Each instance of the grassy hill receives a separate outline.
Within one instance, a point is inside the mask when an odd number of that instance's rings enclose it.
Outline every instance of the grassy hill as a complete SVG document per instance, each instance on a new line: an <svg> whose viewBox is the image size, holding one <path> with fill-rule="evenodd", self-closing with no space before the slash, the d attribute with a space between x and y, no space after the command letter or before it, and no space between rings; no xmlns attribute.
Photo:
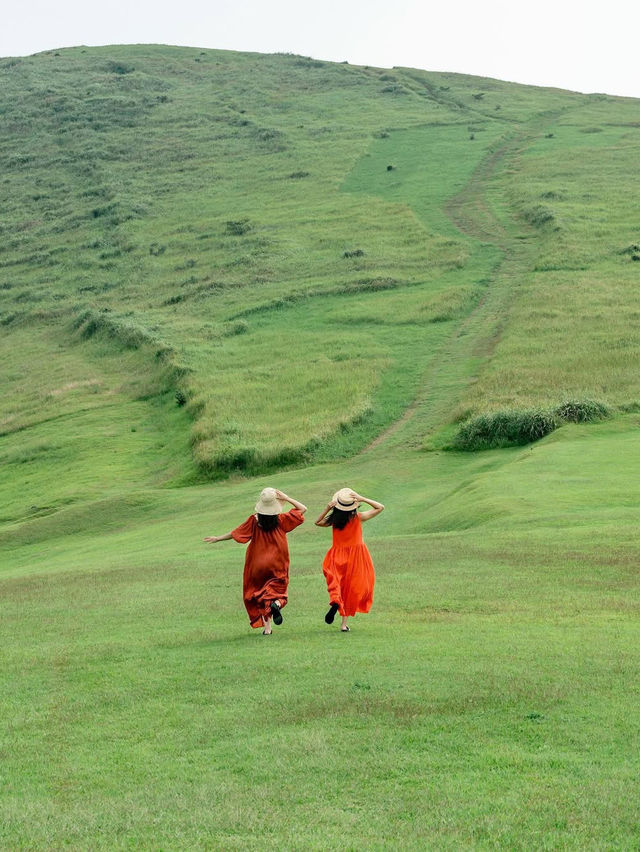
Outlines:
<svg viewBox="0 0 640 852"><path fill-rule="evenodd" d="M3 650L1 844L9 848L250 848L267 837L289 848L633 848L640 818L634 674L638 666L638 514L640 234L634 211L639 189L640 102L411 69L357 67L292 56L141 46L71 49L0 61L0 158L4 204L0 217L0 644ZM376 605L346 638L323 625L325 594L320 566L328 538L308 523L292 536L291 606L270 648L246 628L240 598L241 550L229 544L207 550L199 541L244 520L263 485L274 483L307 502L313 518L336 488L346 483L385 502L389 509L365 529L377 570ZM542 423L543 441L474 453L452 451L466 428L478 445L520 443Z"/></svg>

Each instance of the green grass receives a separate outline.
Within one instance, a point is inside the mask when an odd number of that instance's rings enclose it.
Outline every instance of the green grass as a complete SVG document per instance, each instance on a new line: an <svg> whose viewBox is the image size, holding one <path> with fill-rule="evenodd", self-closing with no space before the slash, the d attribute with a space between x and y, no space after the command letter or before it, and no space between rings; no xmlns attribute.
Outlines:
<svg viewBox="0 0 640 852"><path fill-rule="evenodd" d="M630 687L638 661L637 543L633 529L640 493L625 459L638 450L636 431L607 426L577 426L531 450L493 452L474 461L433 454L396 453L392 471L371 455L353 464L351 475L368 486L374 480L389 509L364 529L377 569L376 604L370 615L357 617L348 638L323 624L325 590L320 565L329 535L308 524L291 536L292 580L284 624L269 643L248 629L240 599L242 549L229 542L211 549L199 542L203 534L230 526L248 513L261 480L154 494L144 514L123 515L120 528L94 530L90 516L74 534L48 539L46 554L35 542L16 550L13 575L3 580L3 700L5 775L3 842L6 846L85 845L110 847L251 846L267 830L274 841L295 848L396 846L566 846L632 846L637 828L637 720L629 711ZM280 481L317 508L330 484L342 482L341 465L291 473ZM601 469L615 457L619 460L603 495ZM468 478L456 499L451 479L456 470Z"/></svg>
<svg viewBox="0 0 640 852"><path fill-rule="evenodd" d="M0 153L5 203L0 218L0 846L8 848L251 848L265 841L293 849L625 849L637 846L640 817L636 670L638 666L638 427L636 222L639 101L539 89L460 75L339 65L291 56L140 46L60 50L0 63ZM291 535L292 573L284 624L269 641L249 628L241 600L243 549L230 542L208 547L201 539L241 523L265 485L280 487L310 505L308 522ZM311 522L331 494L345 484L384 502L388 509L364 528L378 574L374 607L346 637L323 623L327 595L320 567L330 536ZM591 400L607 405L608 420L567 424L532 445L473 453L447 451L462 423L503 410L549 410Z"/></svg>

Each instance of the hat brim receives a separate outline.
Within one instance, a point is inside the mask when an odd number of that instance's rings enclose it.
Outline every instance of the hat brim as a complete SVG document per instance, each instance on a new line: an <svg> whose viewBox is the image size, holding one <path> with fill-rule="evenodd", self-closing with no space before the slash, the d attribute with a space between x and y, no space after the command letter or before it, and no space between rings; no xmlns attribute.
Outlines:
<svg viewBox="0 0 640 852"><path fill-rule="evenodd" d="M266 503L260 501L255 505L255 510L258 514L269 515L276 515L282 513L282 505L277 501L270 502Z"/></svg>

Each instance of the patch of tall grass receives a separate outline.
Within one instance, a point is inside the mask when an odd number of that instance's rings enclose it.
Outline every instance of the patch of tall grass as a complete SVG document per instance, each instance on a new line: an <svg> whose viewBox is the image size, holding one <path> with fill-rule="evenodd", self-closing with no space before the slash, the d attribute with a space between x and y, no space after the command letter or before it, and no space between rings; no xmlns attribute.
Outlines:
<svg viewBox="0 0 640 852"><path fill-rule="evenodd" d="M588 400L567 400L552 409L503 410L480 414L463 423L458 429L451 444L452 449L472 452L497 448L530 444L543 438L565 423L593 423L610 417L612 413L611 407L601 401Z"/></svg>

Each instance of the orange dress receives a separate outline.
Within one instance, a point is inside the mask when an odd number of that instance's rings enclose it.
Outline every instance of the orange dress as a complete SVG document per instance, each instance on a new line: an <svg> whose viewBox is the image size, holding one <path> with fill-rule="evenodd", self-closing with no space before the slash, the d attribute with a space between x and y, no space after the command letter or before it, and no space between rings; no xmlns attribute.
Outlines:
<svg viewBox="0 0 640 852"><path fill-rule="evenodd" d="M362 523L357 513L342 530L333 527L333 545L326 555L323 564L323 571L327 584L330 602L338 604L340 616L353 616L358 612L367 613L372 605L375 579L373 563L369 552L362 539Z"/></svg>
<svg viewBox="0 0 640 852"><path fill-rule="evenodd" d="M262 616L271 617L270 605L272 601L279 600L282 608L286 605L289 574L289 552L286 534L304 522L304 515L296 508L279 515L279 526L267 533L260 527L255 515L250 516L246 521L231 532L233 539L241 543L250 542L246 552L243 579L243 598L252 628L258 628L263 626Z"/></svg>

